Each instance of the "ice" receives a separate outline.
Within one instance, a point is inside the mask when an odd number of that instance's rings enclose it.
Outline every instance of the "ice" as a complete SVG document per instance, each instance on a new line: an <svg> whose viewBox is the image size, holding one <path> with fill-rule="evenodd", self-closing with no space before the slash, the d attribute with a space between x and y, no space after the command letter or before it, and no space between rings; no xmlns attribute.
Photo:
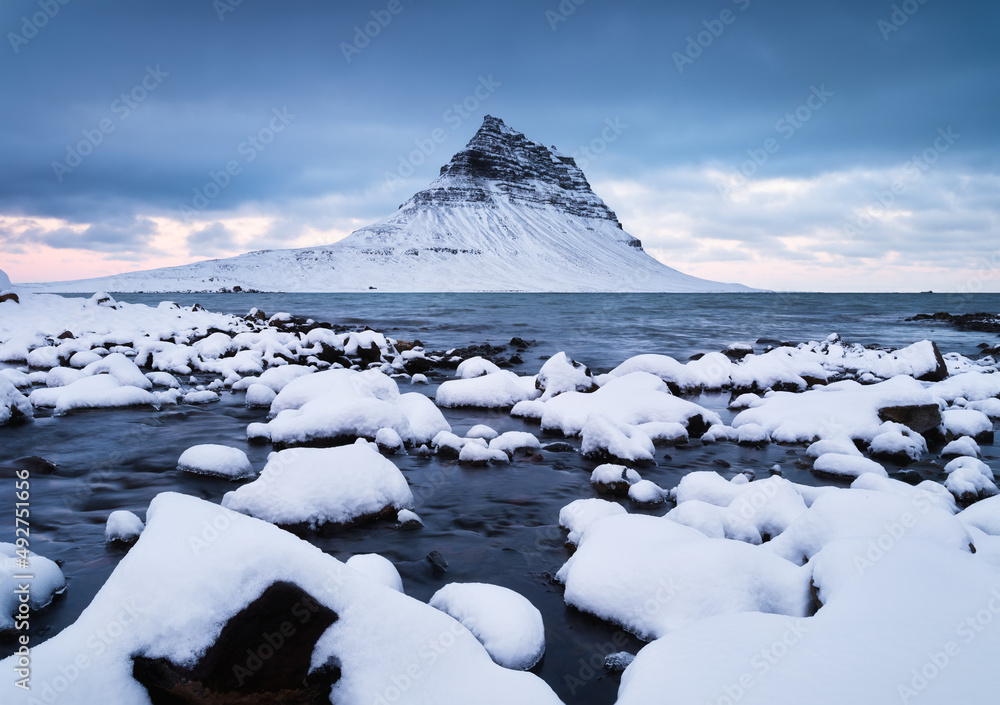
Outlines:
<svg viewBox="0 0 1000 705"><path fill-rule="evenodd" d="M711 615L753 610L804 616L809 609L809 570L792 564L757 546L725 539L711 539L696 530L663 518L638 515L610 516L594 523L584 532L577 550L556 575L564 585L567 604L619 625L644 638L656 638Z"/></svg>
<svg viewBox="0 0 1000 705"><path fill-rule="evenodd" d="M974 439L968 436L962 436L946 444L941 451L942 457L955 456L960 456L981 457L981 451L979 446Z"/></svg>
<svg viewBox="0 0 1000 705"><path fill-rule="evenodd" d="M0 426L18 419L33 419L33 408L28 398L23 395L6 376L0 375Z"/></svg>
<svg viewBox="0 0 1000 705"><path fill-rule="evenodd" d="M132 512L124 510L115 510L109 515L105 527L105 542L133 543L139 536L145 527L141 519Z"/></svg>
<svg viewBox="0 0 1000 705"><path fill-rule="evenodd" d="M315 527L328 523L345 524L412 507L413 498L405 478L393 463L379 454L373 444L359 439L354 445L329 448L293 448L272 453L258 479L224 495L222 506L274 523L283 525L306 524Z"/></svg>
<svg viewBox="0 0 1000 705"><path fill-rule="evenodd" d="M868 458L845 455L837 453L826 453L815 459L812 469L817 473L838 477L855 478L866 473L873 473L887 478L888 474L882 465Z"/></svg>
<svg viewBox="0 0 1000 705"><path fill-rule="evenodd" d="M880 541L891 545L903 537L932 541L954 550L969 551L969 535L961 523L949 512L940 508L937 503L920 496L905 496L864 489L837 489L824 493L783 532L763 546L794 563L801 563L810 558L831 541L843 538L863 538L876 544Z"/></svg>
<svg viewBox="0 0 1000 705"><path fill-rule="evenodd" d="M401 578L393 563L381 555L372 553L373 554L355 554L344 563L349 567L361 573L370 579L400 593L404 592Z"/></svg>
<svg viewBox="0 0 1000 705"><path fill-rule="evenodd" d="M215 444L201 444L190 447L182 453L177 463L178 470L199 474L215 476L235 480L251 477L255 474L252 466L245 452L238 448Z"/></svg>
<svg viewBox="0 0 1000 705"><path fill-rule="evenodd" d="M343 673L331 692L331 701L345 705L368 705L382 698L390 703L399 691L399 677L415 666L420 668L420 678L411 678L405 700L414 703L476 702L485 705L507 705L511 702L554 705L560 701L539 677L498 667L468 629L441 612L358 574L336 559L286 531L195 498L169 493L156 496L147 511L148 527L75 623L32 649L32 692L13 687L13 677L3 679L1 697L5 703L25 705L49 692L42 685L63 682L61 670L85 653L87 661L61 691L47 696L80 705L139 705L150 701L145 689L134 680L132 656L164 657L178 664L192 664L216 641L224 623L256 599L275 581L291 582L337 615L337 621L322 635L312 651L313 669L333 660ZM4 673L12 674L13 656L0 663ZM107 634L110 626L117 637L101 641L94 635Z"/></svg>
<svg viewBox="0 0 1000 705"><path fill-rule="evenodd" d="M462 379L469 379L495 373L502 370L494 363L486 359L478 356L467 359L460 363L456 369L455 376Z"/></svg>
<svg viewBox="0 0 1000 705"><path fill-rule="evenodd" d="M559 514L559 524L569 532L567 541L572 544L577 544L580 538L590 525L604 517L618 515L627 513L624 507L614 502L596 498L589 498L575 500L562 508Z"/></svg>
<svg viewBox="0 0 1000 705"><path fill-rule="evenodd" d="M482 583L449 583L437 591L428 603L457 620L470 631L483 645L495 663L505 668L517 670L527 670L534 666L542 657L545 647L545 636L542 615L528 600L518 593L500 586Z"/></svg>
<svg viewBox="0 0 1000 705"><path fill-rule="evenodd" d="M594 379L586 366L568 357L565 352L559 352L547 360L538 372L536 383L537 388L543 391L541 399L546 400L562 393L572 391L585 392L589 391L596 386Z"/></svg>
<svg viewBox="0 0 1000 705"><path fill-rule="evenodd" d="M124 385L116 378L108 374L101 374L90 377L86 377L67 386L48 389L37 389L30 394L29 400L34 406L53 409L55 415L63 415L75 410L93 408L115 408L137 406L157 406L157 399L148 391L132 386Z"/></svg>
<svg viewBox="0 0 1000 705"><path fill-rule="evenodd" d="M489 374L470 378L445 381L439 387L436 394L436 401L439 406L450 407L462 407L501 408L512 407L520 401L535 399L542 393L535 388L535 377L520 377L508 370L500 370Z"/></svg>
<svg viewBox="0 0 1000 705"><path fill-rule="evenodd" d="M22 585L28 584L28 605L32 611L41 609L49 604L55 595L59 594L66 589L66 581L60 568L54 561L29 551L27 565L19 564L18 548L15 544L0 542L0 634L16 633L27 627L16 628L15 615L19 615L20 593L15 592ZM30 614L26 612L29 622L19 621L23 625L35 623ZM13 682L12 678L6 681L4 685ZM27 575L32 577L14 577Z"/></svg>
<svg viewBox="0 0 1000 705"><path fill-rule="evenodd" d="M740 412L732 423L735 428L753 422L764 427L775 442L812 442L819 439L845 435L853 439L872 441L882 423L878 413L879 409L892 406L933 405L934 399L919 382L908 376L898 376L878 384L864 385L848 380L800 393L777 392L765 398L760 405Z"/></svg>

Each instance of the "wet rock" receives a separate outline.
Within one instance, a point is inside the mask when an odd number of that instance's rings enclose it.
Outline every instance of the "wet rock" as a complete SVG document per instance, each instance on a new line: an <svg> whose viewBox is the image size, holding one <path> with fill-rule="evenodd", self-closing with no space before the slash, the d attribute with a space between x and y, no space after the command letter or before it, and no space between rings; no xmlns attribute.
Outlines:
<svg viewBox="0 0 1000 705"><path fill-rule="evenodd" d="M448 562L440 552L436 550L432 550L425 558L431 563L432 568L435 573L443 573L447 572L448 566Z"/></svg>
<svg viewBox="0 0 1000 705"><path fill-rule="evenodd" d="M317 640L338 618L334 612L317 601L295 584L279 581L268 587L263 594L228 621L216 641L192 667L182 667L163 658L150 658L140 655L133 657L133 677L147 689L153 705L222 703L237 705L309 705L329 702L330 687L341 677L337 664L329 664L310 673L310 663Z"/></svg>
<svg viewBox="0 0 1000 705"><path fill-rule="evenodd" d="M55 463L39 456L29 456L16 459L13 464L16 468L28 470L30 474L51 474L56 472L61 468Z"/></svg>
<svg viewBox="0 0 1000 705"><path fill-rule="evenodd" d="M925 404L923 405L888 406L878 410L879 419L884 422L889 421L900 423L921 434L937 429L941 422L942 418L940 409L937 404Z"/></svg>
<svg viewBox="0 0 1000 705"><path fill-rule="evenodd" d="M542 450L549 452L554 452L558 453L567 452L576 452L576 448L571 444L564 442L553 442L542 446Z"/></svg>
<svg viewBox="0 0 1000 705"><path fill-rule="evenodd" d="M425 357L412 357L404 362L404 370L409 374L416 374L428 372L434 368L434 363Z"/></svg>
<svg viewBox="0 0 1000 705"><path fill-rule="evenodd" d="M940 351L935 342L931 341L932 348L936 362L936 368L920 377L918 379L922 381L926 381L935 382L945 380L948 376L947 367Z"/></svg>

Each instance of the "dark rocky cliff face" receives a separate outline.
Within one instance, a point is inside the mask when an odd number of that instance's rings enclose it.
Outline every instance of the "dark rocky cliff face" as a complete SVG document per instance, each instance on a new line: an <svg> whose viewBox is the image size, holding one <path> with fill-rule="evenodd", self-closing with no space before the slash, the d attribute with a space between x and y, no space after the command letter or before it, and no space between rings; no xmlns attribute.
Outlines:
<svg viewBox="0 0 1000 705"><path fill-rule="evenodd" d="M439 178L426 189L414 195L403 207L468 204L490 204L496 191L505 194L512 202L551 207L578 216L611 221L621 228L615 213L594 194L584 174L572 158L529 140L522 134L506 126L500 119L487 115L475 136L441 170Z"/></svg>

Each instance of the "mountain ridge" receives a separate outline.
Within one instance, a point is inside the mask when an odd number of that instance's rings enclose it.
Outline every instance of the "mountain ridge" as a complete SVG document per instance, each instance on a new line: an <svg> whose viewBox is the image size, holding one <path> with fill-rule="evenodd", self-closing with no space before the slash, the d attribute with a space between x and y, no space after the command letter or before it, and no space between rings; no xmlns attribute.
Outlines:
<svg viewBox="0 0 1000 705"><path fill-rule="evenodd" d="M597 196L573 158L531 140L488 114L472 139L441 168L437 179L404 202L394 213L330 245L292 249L262 250L227 258L98 278L29 286L50 291L197 292L240 289L245 290L294 292L383 291L415 292L478 291L652 291L675 292L750 291L747 287L695 278L668 267L645 253L639 240L626 232L614 212Z"/></svg>

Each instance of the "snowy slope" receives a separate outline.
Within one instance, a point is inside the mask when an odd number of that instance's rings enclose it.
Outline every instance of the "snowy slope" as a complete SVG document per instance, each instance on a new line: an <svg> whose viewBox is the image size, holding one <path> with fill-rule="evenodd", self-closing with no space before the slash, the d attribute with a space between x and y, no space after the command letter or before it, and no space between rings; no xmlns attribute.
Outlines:
<svg viewBox="0 0 1000 705"><path fill-rule="evenodd" d="M614 213L595 194L574 160L527 138L488 115L480 129L464 149L442 168L440 176L386 219L361 229L331 246L253 252L233 258L66 283L35 285L31 289L55 291L215 291L236 286L264 291L314 292L378 290L383 291L662 291L678 292L747 291L747 287L694 278L661 264L642 250L640 241L625 232Z"/></svg>

